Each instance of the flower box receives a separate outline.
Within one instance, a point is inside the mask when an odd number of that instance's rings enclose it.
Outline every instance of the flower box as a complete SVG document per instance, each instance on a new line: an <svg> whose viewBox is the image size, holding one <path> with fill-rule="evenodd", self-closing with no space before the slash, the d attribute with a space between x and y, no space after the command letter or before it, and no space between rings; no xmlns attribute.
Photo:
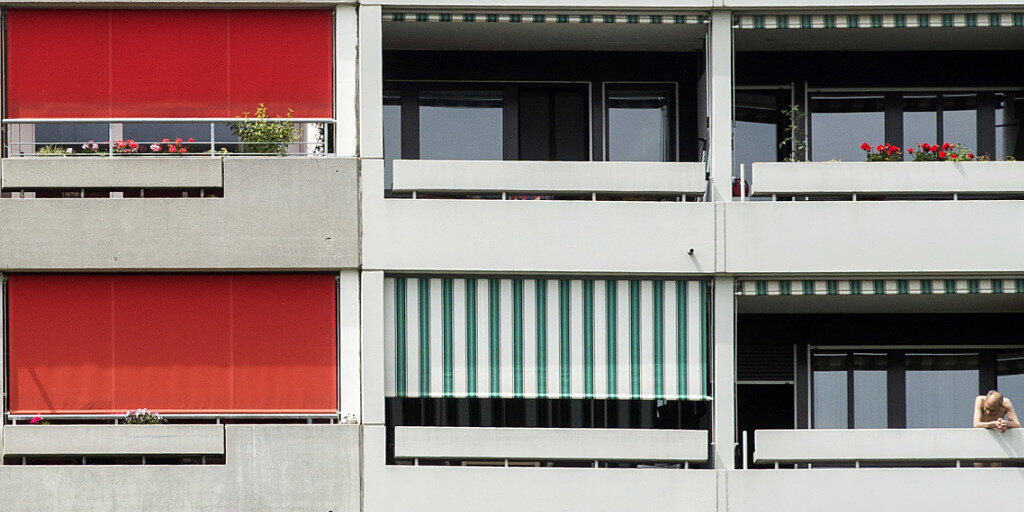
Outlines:
<svg viewBox="0 0 1024 512"><path fill-rule="evenodd" d="M863 194L868 195L894 195L913 196L957 194L985 196L1011 196L1024 195L1024 162L947 162L805 162L753 163L752 196L807 196Z"/></svg>

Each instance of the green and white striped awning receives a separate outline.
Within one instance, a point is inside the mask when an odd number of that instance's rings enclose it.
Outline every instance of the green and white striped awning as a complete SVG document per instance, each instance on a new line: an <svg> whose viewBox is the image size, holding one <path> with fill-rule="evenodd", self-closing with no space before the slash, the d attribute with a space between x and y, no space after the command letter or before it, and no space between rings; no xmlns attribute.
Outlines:
<svg viewBox="0 0 1024 512"><path fill-rule="evenodd" d="M1014 12L932 13L914 12L912 13L893 13L799 14L782 13L772 14L748 14L737 16L735 25L741 29L802 29L825 28L922 28L945 27L1024 27L1024 13Z"/></svg>
<svg viewBox="0 0 1024 512"><path fill-rule="evenodd" d="M1024 293L1024 279L974 279L948 278L946 279L865 279L801 280L743 280L737 282L737 295L746 296L789 296L812 295L931 295L954 294L1017 294Z"/></svg>
<svg viewBox="0 0 1024 512"><path fill-rule="evenodd" d="M638 13L632 14L607 12L575 13L528 13L461 11L417 11L413 12L385 10L383 14L383 21L389 22L494 23L555 24L707 24L707 13L684 13L676 12Z"/></svg>
<svg viewBox="0 0 1024 512"><path fill-rule="evenodd" d="M709 399L707 379L708 301L707 283L700 281L645 279L415 277L385 277L385 384L388 397L448 397L670 399Z"/></svg>

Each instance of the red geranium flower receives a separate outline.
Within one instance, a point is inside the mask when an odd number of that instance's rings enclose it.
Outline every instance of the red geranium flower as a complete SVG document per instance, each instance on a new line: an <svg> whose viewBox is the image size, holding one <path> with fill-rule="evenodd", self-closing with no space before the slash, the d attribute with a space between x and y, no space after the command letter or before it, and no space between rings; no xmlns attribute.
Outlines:
<svg viewBox="0 0 1024 512"><path fill-rule="evenodd" d="M865 142L860 146L862 150L866 151L870 151L871 148L869 144Z"/></svg>
<svg viewBox="0 0 1024 512"><path fill-rule="evenodd" d="M947 143L943 143L942 148L944 150L952 149L953 146L951 144Z"/></svg>
<svg viewBox="0 0 1024 512"><path fill-rule="evenodd" d="M973 160L975 157L976 156L972 153L969 153L967 156L968 159Z"/></svg>
<svg viewBox="0 0 1024 512"><path fill-rule="evenodd" d="M938 157L941 159L947 158L946 157L946 155L945 151L940 150L938 153Z"/></svg>
<svg viewBox="0 0 1024 512"><path fill-rule="evenodd" d="M912 148L908 148L907 151L909 154L913 154L914 153L914 149Z"/></svg>

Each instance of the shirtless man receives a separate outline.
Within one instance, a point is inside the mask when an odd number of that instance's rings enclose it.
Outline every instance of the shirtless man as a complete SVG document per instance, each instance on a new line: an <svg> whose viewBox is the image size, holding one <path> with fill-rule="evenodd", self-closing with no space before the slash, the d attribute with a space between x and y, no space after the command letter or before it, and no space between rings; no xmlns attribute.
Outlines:
<svg viewBox="0 0 1024 512"><path fill-rule="evenodd" d="M995 429L1002 433L1011 428L1020 428L1021 424L1009 399L1004 397L998 391L992 390L985 395L976 397L973 424L975 428L982 428ZM1002 463L995 462L991 463L975 462L974 467L1001 467Z"/></svg>
<svg viewBox="0 0 1024 512"><path fill-rule="evenodd" d="M1021 424L1009 399L1004 397L998 391L992 390L985 395L976 397L975 403L973 424L974 428L984 428L995 429L1002 433L1011 428L1020 428Z"/></svg>

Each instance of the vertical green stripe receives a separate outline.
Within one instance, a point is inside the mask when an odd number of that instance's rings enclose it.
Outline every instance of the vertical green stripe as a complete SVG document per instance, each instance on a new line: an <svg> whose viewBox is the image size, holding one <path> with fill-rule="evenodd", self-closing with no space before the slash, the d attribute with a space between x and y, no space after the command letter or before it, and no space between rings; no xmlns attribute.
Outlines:
<svg viewBox="0 0 1024 512"><path fill-rule="evenodd" d="M980 281L976 279L968 280L968 292L971 294L976 294L980 293Z"/></svg>
<svg viewBox="0 0 1024 512"><path fill-rule="evenodd" d="M904 295L909 293L909 285L908 280L897 280L897 290L898 294Z"/></svg>
<svg viewBox="0 0 1024 512"><path fill-rule="evenodd" d="M991 280L992 293L999 294L1003 293L1003 283L1001 279Z"/></svg>
<svg viewBox="0 0 1024 512"><path fill-rule="evenodd" d="M477 282L475 278L466 278L465 283L466 309L466 344L467 386L467 395L471 397L477 396Z"/></svg>
<svg viewBox="0 0 1024 512"><path fill-rule="evenodd" d="M946 294L956 294L956 284L955 280L944 280L944 286Z"/></svg>
<svg viewBox="0 0 1024 512"><path fill-rule="evenodd" d="M512 326L513 342L513 361L514 365L513 384L513 389L514 397L519 398L523 396L524 379L523 370L523 279L512 279L513 308L513 322Z"/></svg>
<svg viewBox="0 0 1024 512"><path fill-rule="evenodd" d="M443 308L443 323L442 327L443 341L443 396L448 397L452 397L453 387L453 364L452 343L453 337L452 332L453 324L453 279L449 278L445 278L442 282Z"/></svg>
<svg viewBox="0 0 1024 512"><path fill-rule="evenodd" d="M677 370L677 389L680 397L687 397L687 383L688 371L687 362L688 350L687 335L688 331L687 316L687 281L676 281L676 306L676 316L677 334L676 338Z"/></svg>
<svg viewBox="0 0 1024 512"><path fill-rule="evenodd" d="M582 288L583 292L583 328L584 394L586 398L593 398L594 394L594 280L583 280Z"/></svg>
<svg viewBox="0 0 1024 512"><path fill-rule="evenodd" d="M559 342L560 354L560 393L563 398L568 398L571 394L571 383L570 379L571 375L570 354L570 314L570 281L566 279L559 280L559 328L560 338Z"/></svg>
<svg viewBox="0 0 1024 512"><path fill-rule="evenodd" d="M617 398L617 280L608 280L606 283L606 336L607 358L606 371L607 369L607 393L610 398Z"/></svg>
<svg viewBox="0 0 1024 512"><path fill-rule="evenodd" d="M488 280L489 304L489 350L490 394L491 398L497 398L500 394L500 290L500 279L493 278Z"/></svg>
<svg viewBox="0 0 1024 512"><path fill-rule="evenodd" d="M430 338L430 294L430 280L427 278L418 278L419 286L419 344L419 396L425 397L430 395Z"/></svg>
<svg viewBox="0 0 1024 512"><path fill-rule="evenodd" d="M405 397L407 392L406 375L407 375L406 346L406 278L395 278L395 311L396 317L395 321L396 339L395 358L396 356L396 395L399 397Z"/></svg>
<svg viewBox="0 0 1024 512"><path fill-rule="evenodd" d="M932 280L921 280L921 294L932 294Z"/></svg>
<svg viewBox="0 0 1024 512"><path fill-rule="evenodd" d="M641 323L640 300L640 281L636 280L631 280L629 284L630 308L630 357L631 379L630 383L631 395L633 399L638 399L641 393L640 378L640 351Z"/></svg>
<svg viewBox="0 0 1024 512"><path fill-rule="evenodd" d="M701 378L700 383L702 396L707 396L707 365L708 321L707 317L708 309L707 286L703 283L700 283L700 300L699 300L701 327L700 352L700 366Z"/></svg>
<svg viewBox="0 0 1024 512"><path fill-rule="evenodd" d="M850 281L850 287L851 295L860 295L862 290L861 289L861 282L858 280Z"/></svg>
<svg viewBox="0 0 1024 512"><path fill-rule="evenodd" d="M653 348L654 370L654 394L656 399L664 399L664 281L658 280L652 281L652 300L653 312L652 316L653 322Z"/></svg>
<svg viewBox="0 0 1024 512"><path fill-rule="evenodd" d="M536 279L535 284L536 306L536 335L537 343L536 347L537 381L537 391L539 397L547 397L547 352L547 280L543 279Z"/></svg>

